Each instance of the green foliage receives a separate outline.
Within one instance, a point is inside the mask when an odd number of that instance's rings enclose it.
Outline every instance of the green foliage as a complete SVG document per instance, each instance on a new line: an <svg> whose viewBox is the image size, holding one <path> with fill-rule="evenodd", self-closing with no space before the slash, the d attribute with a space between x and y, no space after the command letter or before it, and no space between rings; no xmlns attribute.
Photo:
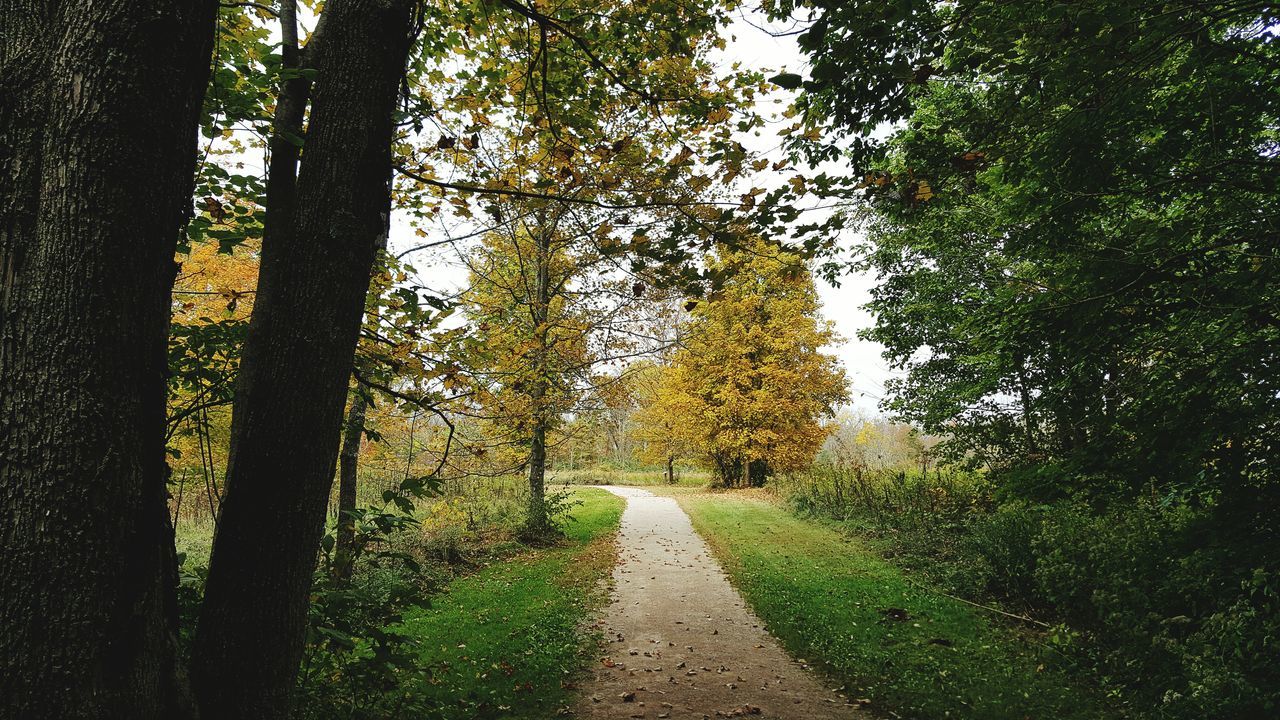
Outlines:
<svg viewBox="0 0 1280 720"><path fill-rule="evenodd" d="M892 364L905 373L890 385L889 408L931 433L946 434L951 457L985 470L1002 507L981 510L957 525L937 555L968 578L968 589L997 595L1066 623L1063 633L1140 712L1163 717L1274 715L1278 682L1256 659L1256 648L1276 637L1269 589L1280 566L1280 481L1274 460L1280 442L1278 289L1280 285L1273 200L1280 185L1277 125L1280 114L1280 14L1267 3L984 0L888 3L779 0L774 13L812 14L799 43L813 62L798 104L807 124L831 131L793 135L793 149L814 159L847 158L855 172L832 183L832 195L855 199L867 239L859 265L881 278L869 307L878 319L864 337L882 343Z"/></svg>
<svg viewBox="0 0 1280 720"><path fill-rule="evenodd" d="M815 22L800 42L815 60L802 105L814 122L828 120L857 139L847 148L858 169L846 188L863 196L868 240L865 266L883 278L871 304L878 324L867 333L907 375L893 386L892 408L931 431L950 431L955 453L998 468L1056 462L1078 485L1061 491L1188 493L1219 500L1227 525L1275 527L1262 519L1280 498L1267 458L1275 452L1280 423L1274 396L1280 326L1273 311L1280 274L1268 205L1280 179L1275 153L1280 102L1275 9L1259 4L1179 2L1139 7L1117 0L1065 4L973 1L957 3L776 3L778 11L812 8ZM883 121L899 123L893 133L872 138L864 133Z"/></svg>
<svg viewBox="0 0 1280 720"><path fill-rule="evenodd" d="M419 642L396 631L407 611L429 605L429 596L438 591L448 577L431 566L421 566L407 553L394 558L385 556L359 566L350 580L340 580L327 571L318 572L312 589L306 650L297 689L295 716L301 718L390 718L413 706L415 700L404 688L406 681L421 671L418 662Z"/></svg>
<svg viewBox="0 0 1280 720"><path fill-rule="evenodd" d="M1071 626L1083 630L1108 681L1128 687L1139 707L1149 707L1153 716L1192 717L1217 714L1224 717L1259 718L1272 716L1280 706L1280 675L1271 661L1280 633L1280 607L1275 576L1264 570L1242 571L1232 567L1230 555L1207 538L1204 514L1187 507L1163 507L1140 502L1132 508L1098 516L1078 505L1055 508L1032 543L1037 559L1035 582L1047 602L1060 609Z"/></svg>
<svg viewBox="0 0 1280 720"><path fill-rule="evenodd" d="M972 559L971 571L985 593L1008 599L1022 607L1032 607L1039 600L1036 584L1037 555L1033 546L1041 530L1045 508L1032 507L1017 503L997 506L991 513L975 513L968 520L967 532L960 539L959 556Z"/></svg>

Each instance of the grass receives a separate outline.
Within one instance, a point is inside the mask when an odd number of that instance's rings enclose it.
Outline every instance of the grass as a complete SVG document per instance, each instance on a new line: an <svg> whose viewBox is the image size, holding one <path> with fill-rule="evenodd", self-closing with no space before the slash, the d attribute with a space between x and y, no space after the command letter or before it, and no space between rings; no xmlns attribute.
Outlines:
<svg viewBox="0 0 1280 720"><path fill-rule="evenodd" d="M433 600L432 607L406 616L403 631L423 640L423 663L430 672L413 692L423 694L439 711L438 718L548 718L569 704L588 651L597 641L583 627L606 597L599 581L611 571L615 555L612 539L625 501L602 490L577 488L573 495L584 503L574 509L565 543L555 547L523 552L453 582Z"/></svg>
<svg viewBox="0 0 1280 720"><path fill-rule="evenodd" d="M985 612L921 587L859 540L841 533L832 523L798 518L760 493L674 493L756 612L791 652L823 667L850 697L869 700L869 708L879 714L905 718L1058 719L1107 717L1096 691L1074 680L1065 661L1036 638L985 616Z"/></svg>
<svg viewBox="0 0 1280 720"><path fill-rule="evenodd" d="M550 474L554 482L562 482L574 485L593 485L604 484L611 485L677 487L706 487L711 476L705 471L686 468L677 468L675 485L667 483L663 468L639 469L626 469L602 465L597 467L557 470Z"/></svg>

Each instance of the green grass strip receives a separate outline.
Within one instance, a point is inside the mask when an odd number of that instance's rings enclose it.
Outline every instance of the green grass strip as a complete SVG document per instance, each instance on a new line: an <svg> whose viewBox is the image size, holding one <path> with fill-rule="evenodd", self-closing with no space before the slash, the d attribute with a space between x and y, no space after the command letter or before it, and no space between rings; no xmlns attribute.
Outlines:
<svg viewBox="0 0 1280 720"><path fill-rule="evenodd" d="M598 489L578 488L573 494L584 503L573 510L565 544L548 549L528 550L454 582L425 609L406 617L403 631L424 641L423 660L430 672L412 691L425 697L438 711L436 718L550 718L571 702L573 683L596 640L583 632L583 626L606 598L597 582L611 571L615 556L612 541L625 501Z"/></svg>
<svg viewBox="0 0 1280 720"><path fill-rule="evenodd" d="M979 610L910 583L903 573L859 541L820 521L798 518L779 505L762 498L731 493L689 494L676 494L700 534L711 544L733 581L772 632L795 655L823 668L851 698L871 700L868 708L879 715L908 718L968 718L987 720L1106 718L1095 691L1072 680L1063 658Z"/></svg>

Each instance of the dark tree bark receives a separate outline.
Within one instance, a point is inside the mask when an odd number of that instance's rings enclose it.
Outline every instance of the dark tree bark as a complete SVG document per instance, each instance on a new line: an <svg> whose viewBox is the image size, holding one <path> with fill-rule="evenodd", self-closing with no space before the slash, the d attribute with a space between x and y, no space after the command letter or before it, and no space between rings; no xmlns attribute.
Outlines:
<svg viewBox="0 0 1280 720"><path fill-rule="evenodd" d="M364 430L368 403L367 397L357 390L353 395L347 415L340 455L339 474L338 515L334 556L334 575L340 579L350 579L355 557L355 524L351 514L356 510L359 451Z"/></svg>
<svg viewBox="0 0 1280 720"><path fill-rule="evenodd" d="M298 75L282 82L277 101L269 147L271 152L266 185L267 202L264 225L264 245L289 247L295 228L294 218L297 194L297 168L300 155L304 121L311 85L306 76ZM298 43L296 0L286 0L281 3L280 22L282 41L281 66L288 70L298 70L309 65L309 57L304 59ZM320 34L318 27L309 47L318 47Z"/></svg>
<svg viewBox="0 0 1280 720"><path fill-rule="evenodd" d="M0 718L189 718L189 691L176 659L175 560L166 502L165 427L166 348L175 247L191 209L200 104L207 85L217 4L209 0L176 3L136 0L89 2L2 0L0 9L0 323Z"/></svg>
<svg viewBox="0 0 1280 720"><path fill-rule="evenodd" d="M529 480L530 496L524 532L529 540L544 540L554 532L546 507L545 482L547 451L547 433L550 421L548 402L549 379L548 356L551 351L548 335L549 329L551 290L550 264L551 260L551 233L539 222L538 232L534 233L535 249L535 286L531 310L536 347L534 353L534 376L530 395L533 409L529 459Z"/></svg>
<svg viewBox="0 0 1280 720"><path fill-rule="evenodd" d="M389 210L392 116L410 45L413 3L408 0L331 0L325 7L317 39L308 48L308 60L317 72L292 216L292 231L264 236L259 284L234 402L227 484L193 656L193 678L203 720L286 717L305 638L308 598L337 457L344 404L370 271Z"/></svg>

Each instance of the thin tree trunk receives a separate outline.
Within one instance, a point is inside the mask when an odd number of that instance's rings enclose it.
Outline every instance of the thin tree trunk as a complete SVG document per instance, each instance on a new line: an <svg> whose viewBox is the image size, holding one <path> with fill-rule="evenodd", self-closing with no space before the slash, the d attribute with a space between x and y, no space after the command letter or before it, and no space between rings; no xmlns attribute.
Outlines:
<svg viewBox="0 0 1280 720"><path fill-rule="evenodd" d="M340 456L337 529L334 553L334 575L340 579L350 579L355 555L355 523L352 514L356 508L359 452L365 424L368 401L365 395L356 390L353 396L347 416Z"/></svg>
<svg viewBox="0 0 1280 720"><path fill-rule="evenodd" d="M345 580L351 577L356 553L354 512L357 506L359 451L364 432L369 401L368 396L358 390L353 394L345 425L339 460L339 484L337 522L334 554L334 575L340 579ZM387 214L378 250L384 260L390 231L389 215ZM413 433L411 429L410 436L411 448Z"/></svg>
<svg viewBox="0 0 1280 720"><path fill-rule="evenodd" d="M347 425L343 428L342 451L338 456L338 530L334 539L334 575L343 580L351 579L351 572L356 561L356 521L352 515L356 510L356 496L360 467L360 439L365 436L365 417L369 408L369 396L357 390L351 397L351 408L347 412ZM391 233L389 214L386 221L378 250L383 255L387 250L387 240ZM412 449L413 433L410 429L410 444Z"/></svg>
<svg viewBox="0 0 1280 720"><path fill-rule="evenodd" d="M295 0L283 0L280 4L280 22L282 38L281 60L283 69L296 72L297 76L284 81L280 89L273 121L273 132L269 141L270 157L266 187L266 201L263 246L289 246L293 241L297 195L297 171L303 135L303 125L312 83L299 72L306 65L310 65L310 52L305 63L298 42L298 29ZM318 27L317 32L312 38L310 48L319 47L320 32Z"/></svg>
<svg viewBox="0 0 1280 720"><path fill-rule="evenodd" d="M1017 377L1020 398L1022 421L1027 453L1034 453L1038 452L1033 421L1033 414L1032 399L1026 371L1025 360L1018 358L1017 363Z"/></svg>
<svg viewBox="0 0 1280 720"><path fill-rule="evenodd" d="M292 221L292 231L265 235L255 307L243 353L233 415L226 489L193 656L192 673L203 719L286 718L306 635L308 598L336 464L346 395L371 269L388 214L394 107L410 44L413 3L408 0L331 0L326 6L307 59L317 72L292 216L274 218L280 222Z"/></svg>
<svg viewBox="0 0 1280 720"><path fill-rule="evenodd" d="M208 79L216 2L71 2L0 0L0 313L0 718L189 718L189 693L176 657L176 565L168 512L164 453L166 349L175 246L190 213L200 105Z"/></svg>
<svg viewBox="0 0 1280 720"><path fill-rule="evenodd" d="M545 483L547 448L546 439L549 421L548 400L548 367L547 356L550 351L548 331L550 296L550 232L541 221L534 238L536 245L535 296L532 311L535 341L534 375L532 392L533 422L529 460L529 476L530 498L526 529L527 534L534 538L545 537L551 530L545 499Z"/></svg>

